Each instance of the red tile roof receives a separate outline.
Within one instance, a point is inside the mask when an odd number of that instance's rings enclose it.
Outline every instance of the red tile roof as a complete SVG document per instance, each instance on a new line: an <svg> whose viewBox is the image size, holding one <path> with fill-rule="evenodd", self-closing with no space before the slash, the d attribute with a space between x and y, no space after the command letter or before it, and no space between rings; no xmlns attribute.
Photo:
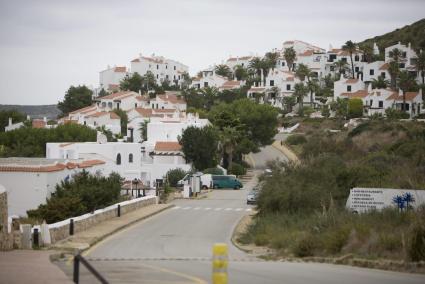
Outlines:
<svg viewBox="0 0 425 284"><path fill-rule="evenodd" d="M134 59L130 62L140 62L140 59L138 58Z"/></svg>
<svg viewBox="0 0 425 284"><path fill-rule="evenodd" d="M346 83L351 84L356 83L360 80L358 79L348 79L347 78Z"/></svg>
<svg viewBox="0 0 425 284"><path fill-rule="evenodd" d="M299 56L310 56L314 54L313 50L307 50L303 53L297 55Z"/></svg>
<svg viewBox="0 0 425 284"><path fill-rule="evenodd" d="M368 96L368 92L365 90L358 90L358 91L351 93L342 93L341 96L345 96L349 98L366 98L364 97Z"/></svg>
<svg viewBox="0 0 425 284"><path fill-rule="evenodd" d="M107 115L109 115L110 119L120 119L120 117L115 113L111 111L112 112L100 111L102 112L97 112L93 114L86 116L89 117L99 117Z"/></svg>
<svg viewBox="0 0 425 284"><path fill-rule="evenodd" d="M389 68L389 63L386 63L382 65L379 69L380 70L388 70Z"/></svg>
<svg viewBox="0 0 425 284"><path fill-rule="evenodd" d="M406 92L405 95L405 100L408 101L412 101L420 94L417 92ZM395 91L392 95L387 98L387 100L390 100L403 101L403 96L396 92Z"/></svg>
<svg viewBox="0 0 425 284"><path fill-rule="evenodd" d="M142 108L135 108L135 109L138 113L144 117L148 117L152 116L152 109Z"/></svg>
<svg viewBox="0 0 425 284"><path fill-rule="evenodd" d="M61 171L65 169L83 168L91 167L96 165L105 164L105 162L101 160L85 160L87 161L83 161L80 163L73 163L69 162L66 164L58 163L53 165L37 166L34 167L30 166L25 166L5 165L0 165L0 172L50 172Z"/></svg>
<svg viewBox="0 0 425 284"><path fill-rule="evenodd" d="M138 94L134 92L128 91L121 91L123 92L119 92L115 93L105 96L98 98L98 100L104 100L117 99L121 99L132 96L137 96Z"/></svg>
<svg viewBox="0 0 425 284"><path fill-rule="evenodd" d="M114 72L123 73L125 73L127 71L125 66L119 67L118 66L114 68Z"/></svg>
<svg viewBox="0 0 425 284"><path fill-rule="evenodd" d="M95 105L90 105L92 106L83 107L85 108L78 109L69 113L69 114L73 114L86 112L91 111L95 109Z"/></svg>
<svg viewBox="0 0 425 284"><path fill-rule="evenodd" d="M158 141L155 145L155 151L180 151L182 147L178 142L163 142Z"/></svg>
<svg viewBox="0 0 425 284"><path fill-rule="evenodd" d="M162 100L167 101L168 101L174 104L183 104L185 103L184 99L180 98L175 94L171 93L167 93L162 95L158 95L156 96Z"/></svg>
<svg viewBox="0 0 425 284"><path fill-rule="evenodd" d="M40 119L36 119L32 121L32 128L45 128L46 124L46 122Z"/></svg>

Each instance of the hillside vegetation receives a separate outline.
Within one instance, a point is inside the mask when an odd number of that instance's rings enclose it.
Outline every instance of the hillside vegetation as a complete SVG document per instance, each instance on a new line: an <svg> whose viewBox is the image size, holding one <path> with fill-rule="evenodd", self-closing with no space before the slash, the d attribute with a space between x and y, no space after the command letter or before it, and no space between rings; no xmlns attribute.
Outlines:
<svg viewBox="0 0 425 284"><path fill-rule="evenodd" d="M413 121L407 122L376 120L367 121L350 131L344 130L338 133L326 131L321 125L339 125L334 123L306 120L301 128L305 132L288 141L300 148L302 164L272 164L274 174L266 179L258 201L258 213L248 231L240 240L245 243L254 243L258 245L265 245L275 249L278 256L339 256L347 254L369 258L385 258L399 260L425 260L425 209L399 211L391 209L365 214L353 214L344 209L351 187L381 187L415 189L425 189L425 124Z"/></svg>
<svg viewBox="0 0 425 284"><path fill-rule="evenodd" d="M406 25L405 27L397 29L391 32L382 35L367 39L359 43L359 45L365 44L373 44L375 41L382 52L383 52L385 48L398 43L399 41L402 43L407 45L410 42L415 50L425 50L425 18L410 25Z"/></svg>

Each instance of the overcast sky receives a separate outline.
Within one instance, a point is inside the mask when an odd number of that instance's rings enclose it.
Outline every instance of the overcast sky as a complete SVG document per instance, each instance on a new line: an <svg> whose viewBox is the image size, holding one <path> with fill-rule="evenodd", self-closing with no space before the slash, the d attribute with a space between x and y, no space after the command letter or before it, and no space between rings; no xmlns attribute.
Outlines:
<svg viewBox="0 0 425 284"><path fill-rule="evenodd" d="M348 40L358 41L388 32L425 17L425 0L413 0L358 0L354 1L326 0L317 1L255 0L173 0L131 1L103 0L41 1L0 0L0 104L53 104L61 100L69 86L83 84L97 86L99 74L107 65L127 65L141 53L148 56L153 53L177 60L189 66L191 75L213 63L220 63L231 55L238 56L253 54L262 54L274 48L280 48L285 40L300 39L328 49L330 43L336 48Z"/></svg>

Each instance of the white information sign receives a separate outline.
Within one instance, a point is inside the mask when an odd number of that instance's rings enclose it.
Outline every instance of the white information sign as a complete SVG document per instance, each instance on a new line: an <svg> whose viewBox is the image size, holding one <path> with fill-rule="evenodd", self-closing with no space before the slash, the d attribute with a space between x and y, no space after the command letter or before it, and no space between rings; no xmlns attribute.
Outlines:
<svg viewBox="0 0 425 284"><path fill-rule="evenodd" d="M386 207L394 207L403 210L407 208L416 208L421 205L425 204L425 190L390 189L386 188L352 188L346 204L347 208L354 212L360 213L372 210L380 210Z"/></svg>

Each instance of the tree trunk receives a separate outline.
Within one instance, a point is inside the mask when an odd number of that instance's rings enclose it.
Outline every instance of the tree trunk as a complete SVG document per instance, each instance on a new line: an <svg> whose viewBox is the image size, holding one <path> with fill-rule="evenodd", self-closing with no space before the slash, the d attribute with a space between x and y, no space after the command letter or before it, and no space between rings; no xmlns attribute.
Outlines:
<svg viewBox="0 0 425 284"><path fill-rule="evenodd" d="M299 114L302 118L303 114L303 97L300 96L299 99Z"/></svg>
<svg viewBox="0 0 425 284"><path fill-rule="evenodd" d="M233 150L231 146L230 149L229 147L227 151L228 157L228 169L231 169L232 168L233 158Z"/></svg>
<svg viewBox="0 0 425 284"><path fill-rule="evenodd" d="M402 110L405 111L406 110L405 106L406 100L405 93L403 90L403 101Z"/></svg>
<svg viewBox="0 0 425 284"><path fill-rule="evenodd" d="M352 78L354 79L355 78L354 71L354 65L352 55L352 53L350 53L350 56L352 68Z"/></svg>
<svg viewBox="0 0 425 284"><path fill-rule="evenodd" d="M310 104L312 108L314 107L313 100L313 91L310 91Z"/></svg>

